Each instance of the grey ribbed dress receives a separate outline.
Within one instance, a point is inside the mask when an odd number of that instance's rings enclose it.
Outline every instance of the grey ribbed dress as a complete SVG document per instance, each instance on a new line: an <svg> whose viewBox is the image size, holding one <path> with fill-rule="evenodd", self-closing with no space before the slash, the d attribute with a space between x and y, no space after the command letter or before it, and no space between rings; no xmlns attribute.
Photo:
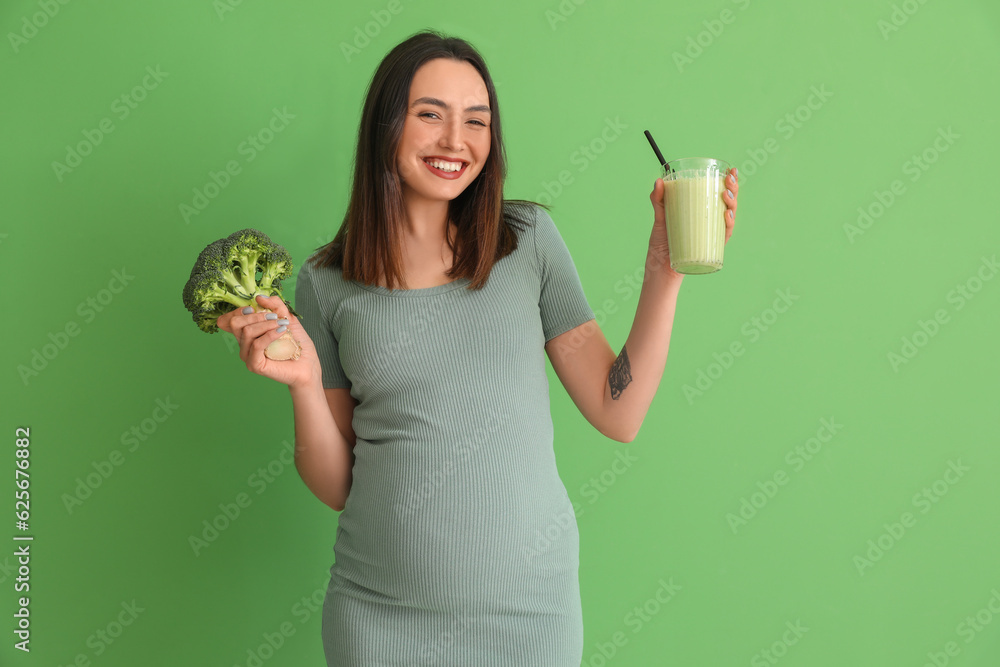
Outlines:
<svg viewBox="0 0 1000 667"><path fill-rule="evenodd" d="M583 627L578 575L579 539L573 507L555 465L544 343L593 317L569 251L546 211L532 206L516 250L496 263L483 290L468 290L469 278L424 289L396 290L344 280L339 270L302 264L296 284L296 307L321 359L324 388L348 387L359 402L352 417L356 441L352 488L338 522L331 575L322 615L322 638L329 667L418 665L453 666L579 667L582 656Z"/></svg>

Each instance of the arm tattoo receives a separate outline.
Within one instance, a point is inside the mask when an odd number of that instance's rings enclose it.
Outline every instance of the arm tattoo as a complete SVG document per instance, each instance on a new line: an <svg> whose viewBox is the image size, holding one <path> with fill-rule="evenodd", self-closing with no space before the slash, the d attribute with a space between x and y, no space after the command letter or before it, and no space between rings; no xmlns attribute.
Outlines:
<svg viewBox="0 0 1000 667"><path fill-rule="evenodd" d="M630 370L630 365L626 349L624 346L621 353L615 361L610 371L609 378L612 399L617 400L621 395L623 391L632 381L632 376Z"/></svg>

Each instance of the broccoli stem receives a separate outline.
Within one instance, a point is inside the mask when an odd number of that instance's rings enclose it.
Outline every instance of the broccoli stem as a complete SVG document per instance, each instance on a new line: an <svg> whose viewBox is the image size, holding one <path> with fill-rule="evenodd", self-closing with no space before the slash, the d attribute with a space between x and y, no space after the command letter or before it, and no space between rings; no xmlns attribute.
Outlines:
<svg viewBox="0 0 1000 667"><path fill-rule="evenodd" d="M244 299L230 292L226 292L221 295L220 300L227 302L239 308L242 308L248 305L252 305L256 306L255 300L255 296L250 299Z"/></svg>
<svg viewBox="0 0 1000 667"><path fill-rule="evenodd" d="M298 359L301 355L302 348L298 342L291 335L287 330L283 335L271 343L264 351L264 355L271 360L281 361Z"/></svg>
<svg viewBox="0 0 1000 667"><path fill-rule="evenodd" d="M244 286L231 271L225 271L220 273L229 288L240 295L247 292ZM252 295L252 290L248 293Z"/></svg>
<svg viewBox="0 0 1000 667"><path fill-rule="evenodd" d="M260 254L259 252L249 252L239 257L240 271L240 280L247 293L253 295L257 292L258 287L256 277L257 269L257 265Z"/></svg>

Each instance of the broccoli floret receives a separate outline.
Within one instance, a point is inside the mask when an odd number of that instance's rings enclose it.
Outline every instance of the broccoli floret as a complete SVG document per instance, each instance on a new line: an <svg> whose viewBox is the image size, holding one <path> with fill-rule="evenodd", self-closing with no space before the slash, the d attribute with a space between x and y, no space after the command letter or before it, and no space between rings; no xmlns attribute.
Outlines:
<svg viewBox="0 0 1000 667"><path fill-rule="evenodd" d="M232 252L244 259L240 266L240 276L244 285L251 269L256 263L255 283L259 290L280 289L280 281L290 276L293 268L291 257L284 247L273 243L265 234L253 229L245 229L230 235L226 240L232 244Z"/></svg>
<svg viewBox="0 0 1000 667"><path fill-rule="evenodd" d="M256 310L263 310L256 301L257 294L282 297L280 281L290 276L293 269L291 258L285 248L272 242L266 234L254 229L244 229L212 243L202 250L197 259L183 291L183 302L200 329L208 334L218 332L217 321L219 317L235 309L251 305ZM269 351L284 338L292 340L286 331L286 335L268 347ZM299 349L296 342L294 356L285 358L297 358ZM286 300L289 311L298 316Z"/></svg>

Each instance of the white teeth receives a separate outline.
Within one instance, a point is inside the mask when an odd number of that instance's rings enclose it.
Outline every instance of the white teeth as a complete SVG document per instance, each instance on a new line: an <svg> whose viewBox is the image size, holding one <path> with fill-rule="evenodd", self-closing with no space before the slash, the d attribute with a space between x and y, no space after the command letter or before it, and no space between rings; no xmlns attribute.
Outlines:
<svg viewBox="0 0 1000 667"><path fill-rule="evenodd" d="M425 160L429 165L446 172L454 172L458 171L463 167L463 163L448 162L437 160Z"/></svg>

